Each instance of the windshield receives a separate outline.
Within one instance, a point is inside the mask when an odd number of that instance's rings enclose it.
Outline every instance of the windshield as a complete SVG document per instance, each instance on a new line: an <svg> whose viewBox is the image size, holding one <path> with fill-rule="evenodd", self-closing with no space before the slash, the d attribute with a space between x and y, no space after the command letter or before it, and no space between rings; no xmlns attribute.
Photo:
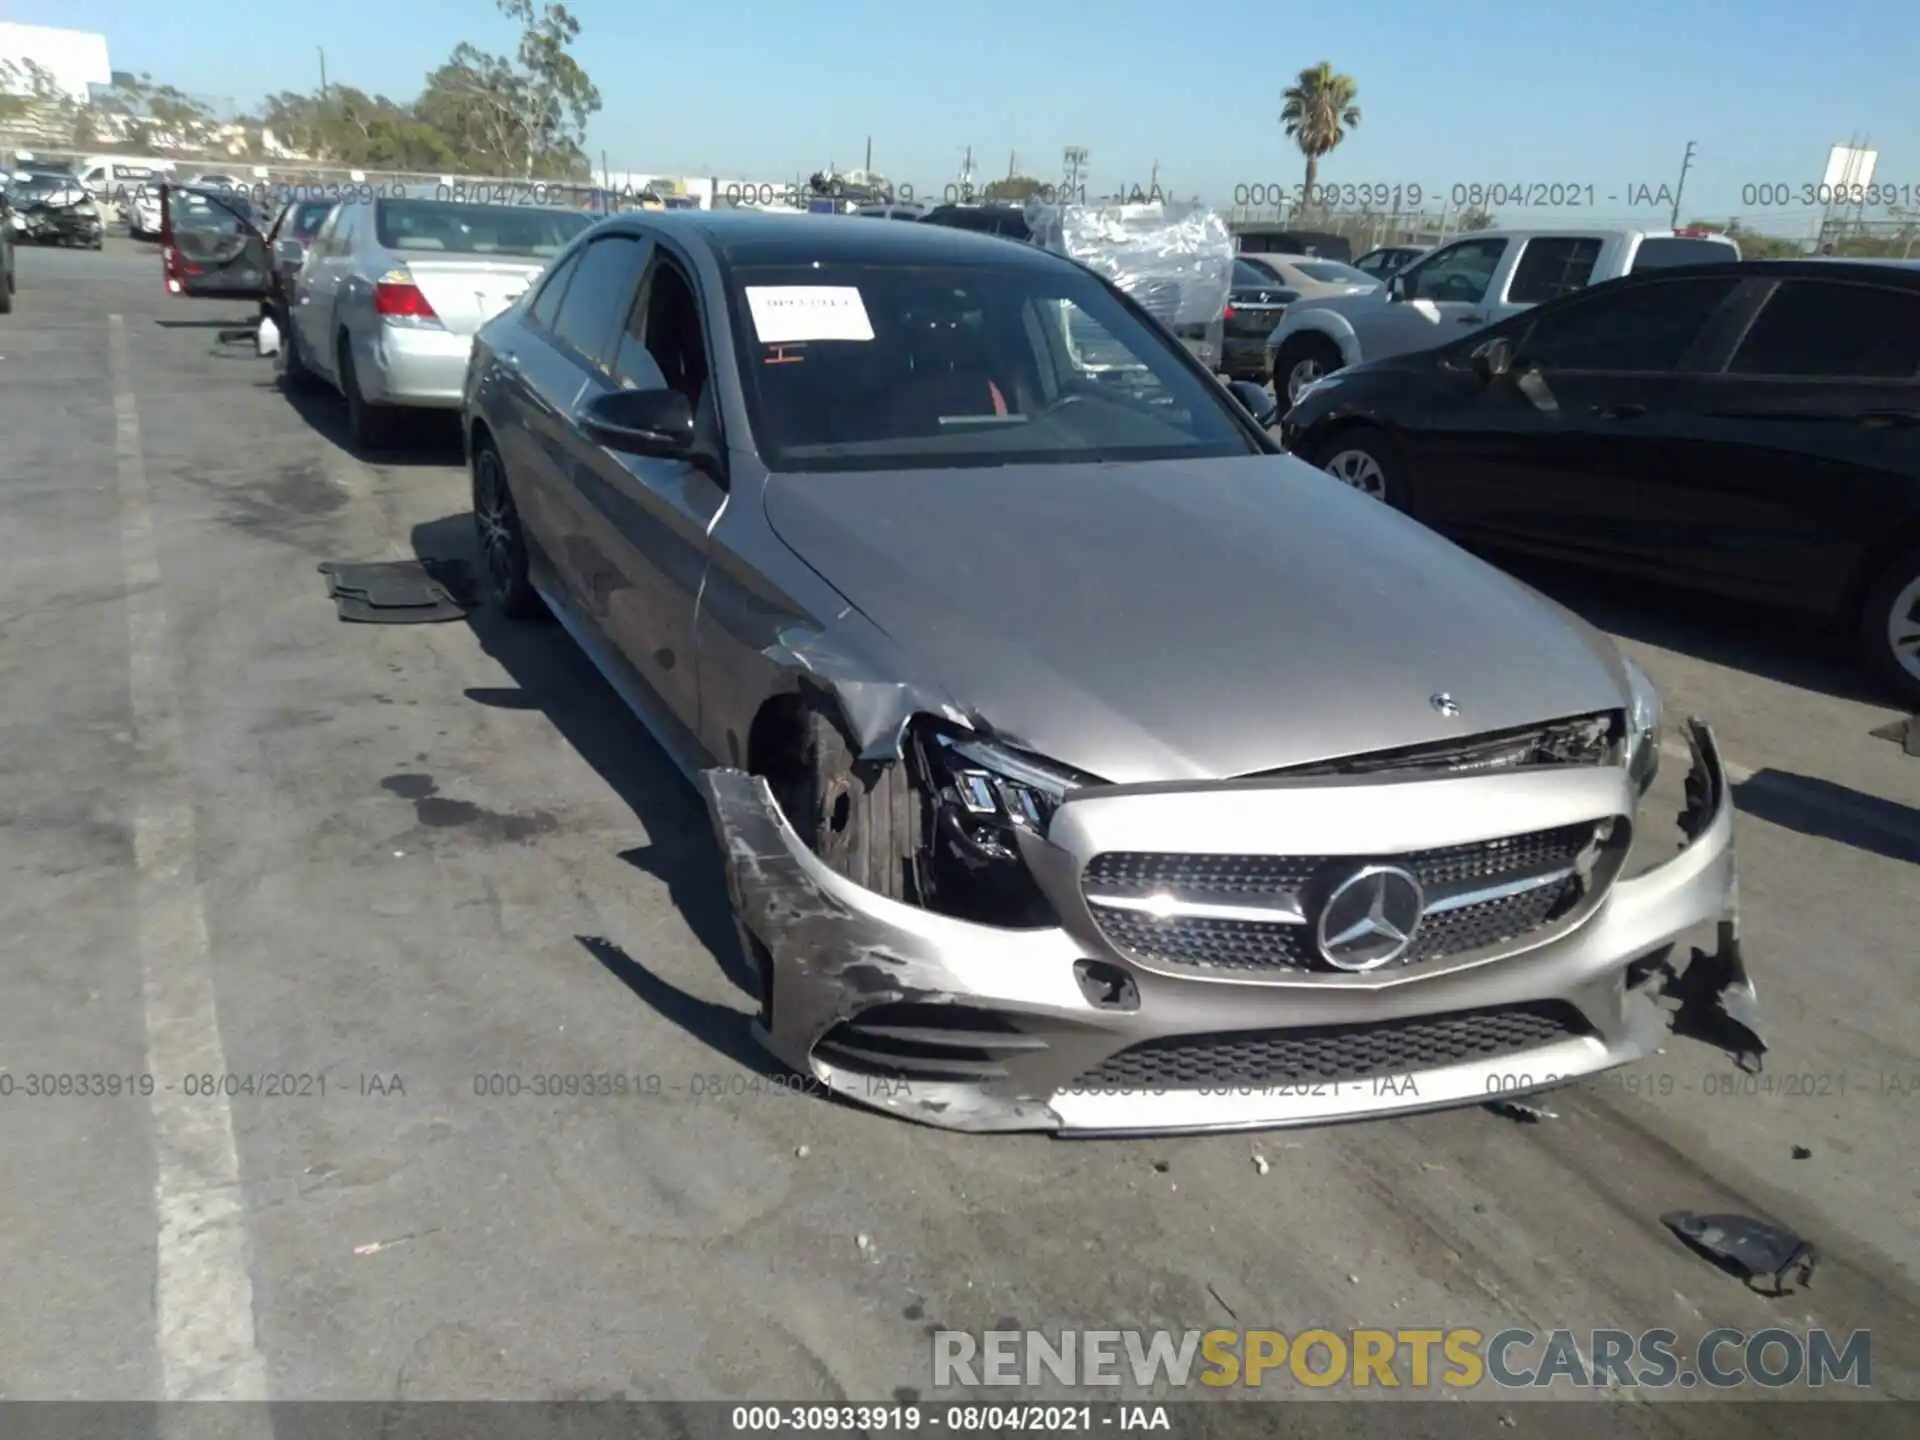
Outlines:
<svg viewBox="0 0 1920 1440"><path fill-rule="evenodd" d="M597 217L577 212L529 206L487 205L451 200L380 199L375 206L377 244L390 250L526 257L555 256L575 236L595 222Z"/></svg>
<svg viewBox="0 0 1920 1440"><path fill-rule="evenodd" d="M1307 278L1319 283L1373 285L1378 283L1377 277L1368 274L1356 268L1335 262L1321 261L1295 261L1292 267Z"/></svg>
<svg viewBox="0 0 1920 1440"><path fill-rule="evenodd" d="M1192 369L1174 341L1139 319L1093 276L1066 266L983 265L754 266L732 269L729 290L752 426L768 465L777 470L820 471L1193 458L1260 453L1233 413L1227 391Z"/></svg>
<svg viewBox="0 0 1920 1440"><path fill-rule="evenodd" d="M1636 253L1630 270L1637 272L1651 269L1737 261L1740 257L1736 246L1725 240L1689 237L1650 237L1643 240Z"/></svg>

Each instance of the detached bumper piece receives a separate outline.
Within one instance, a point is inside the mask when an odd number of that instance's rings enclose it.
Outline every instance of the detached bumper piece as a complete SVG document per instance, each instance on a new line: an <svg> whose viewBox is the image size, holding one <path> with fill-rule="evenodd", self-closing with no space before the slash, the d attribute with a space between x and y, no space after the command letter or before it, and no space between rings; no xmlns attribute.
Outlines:
<svg viewBox="0 0 1920 1440"><path fill-rule="evenodd" d="M1161 787L1089 789L1068 797L1022 857L1058 915L1046 928L1001 929L876 896L831 871L794 834L764 781L739 769L709 769L703 779L744 944L771 983L758 1037L779 1059L845 1097L913 1120L968 1131L1042 1130L1067 1135L1125 1135L1268 1128L1467 1105L1547 1087L1641 1058L1668 1034L1672 993L1700 992L1758 1048L1756 999L1739 950L1731 793L1710 731L1691 722L1685 845L1663 865L1619 879L1636 797L1624 769L1553 767L1366 786L1336 777L1259 778L1170 793ZM1397 962L1362 970L1330 968L1328 879L1386 865L1416 878L1428 905Z"/></svg>

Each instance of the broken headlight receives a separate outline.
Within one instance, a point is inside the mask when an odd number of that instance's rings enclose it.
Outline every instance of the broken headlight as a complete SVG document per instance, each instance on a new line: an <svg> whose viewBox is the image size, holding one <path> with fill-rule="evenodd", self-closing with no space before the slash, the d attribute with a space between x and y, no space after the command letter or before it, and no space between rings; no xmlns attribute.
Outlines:
<svg viewBox="0 0 1920 1440"><path fill-rule="evenodd" d="M1638 793L1644 795L1658 775L1662 734L1662 702L1658 691L1650 677L1635 661L1622 657L1629 684L1629 701L1627 709L1627 764Z"/></svg>
<svg viewBox="0 0 1920 1440"><path fill-rule="evenodd" d="M1059 919L1027 868L1020 851L1020 831L1043 837L1056 809L1071 791L1100 781L977 734L930 727L921 733L919 751L932 800L929 843L924 853L921 891L932 908L960 917L1014 929L1057 925Z"/></svg>

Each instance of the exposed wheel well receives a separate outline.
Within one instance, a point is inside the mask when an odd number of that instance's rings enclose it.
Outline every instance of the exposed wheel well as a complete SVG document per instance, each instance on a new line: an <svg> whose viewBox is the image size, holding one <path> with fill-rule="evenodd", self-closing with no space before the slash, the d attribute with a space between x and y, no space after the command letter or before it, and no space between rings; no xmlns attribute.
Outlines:
<svg viewBox="0 0 1920 1440"><path fill-rule="evenodd" d="M779 796L781 781L791 778L792 768L798 763L806 734L805 725L806 697L796 691L772 696L762 704L751 722L744 759L747 772L768 778Z"/></svg>

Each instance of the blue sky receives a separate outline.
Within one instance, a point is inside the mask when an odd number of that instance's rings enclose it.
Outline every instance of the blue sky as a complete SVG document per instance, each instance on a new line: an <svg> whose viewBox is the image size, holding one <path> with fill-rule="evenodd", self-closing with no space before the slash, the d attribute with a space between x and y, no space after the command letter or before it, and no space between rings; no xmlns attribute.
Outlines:
<svg viewBox="0 0 1920 1440"><path fill-rule="evenodd" d="M859 164L870 133L876 168L924 190L953 181L968 143L985 178L1002 172L1012 151L1025 171L1055 180L1065 144L1090 148L1089 182L1098 189L1145 184L1156 160L1170 189L1226 203L1240 184L1300 182L1303 162L1277 126L1278 93L1292 72L1324 59L1357 78L1365 121L1321 169L1323 182L1420 185L1430 193L1466 183L1593 185L1595 218L1664 215L1629 202L1640 187L1672 186L1688 139L1699 145L1684 207L1688 214L1792 222L1806 212L1762 205L1753 185L1818 183L1829 147L1865 133L1882 153L1877 182L1920 190L1920 34L1907 0L1612 0L1599 4L1504 0L1375 0L1369 4L1148 3L1144 0L973 0L956 7L849 0L736 0L693 6L574 0L583 29L579 53L605 96L588 141L614 168L779 179L834 163ZM408 98L459 39L506 51L514 34L486 0L330 0L323 6L171 0L11 0L4 18L103 31L114 66L248 106L268 91L316 84L321 43L332 80Z"/></svg>

